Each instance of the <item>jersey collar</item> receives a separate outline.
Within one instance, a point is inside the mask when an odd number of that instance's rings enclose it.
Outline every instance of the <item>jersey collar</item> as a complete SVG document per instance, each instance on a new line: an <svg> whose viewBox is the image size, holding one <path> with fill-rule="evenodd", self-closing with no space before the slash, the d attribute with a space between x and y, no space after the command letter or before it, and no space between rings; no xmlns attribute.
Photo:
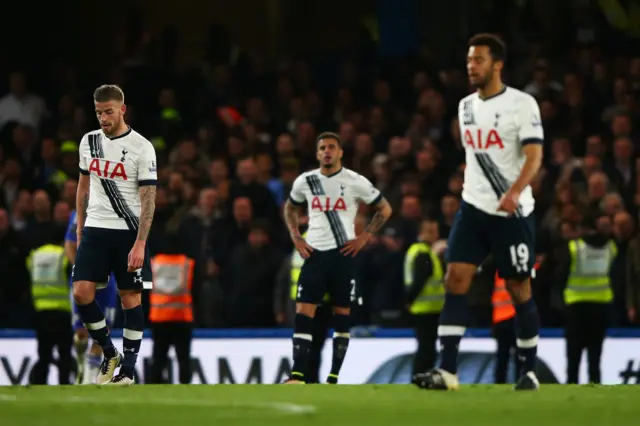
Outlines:
<svg viewBox="0 0 640 426"><path fill-rule="evenodd" d="M505 84L502 89L498 92L493 95L483 98L478 93L478 98L483 101L487 101L491 99L495 98L505 93L507 89L507 87Z"/></svg>
<svg viewBox="0 0 640 426"><path fill-rule="evenodd" d="M329 175L325 175L323 174L325 177L330 178L335 176L341 173L343 169L343 167L340 168L340 169L333 173Z"/></svg>
<svg viewBox="0 0 640 426"><path fill-rule="evenodd" d="M119 139L127 136L132 132L132 128L129 126L128 125L128 130L122 134L118 136L112 138L108 137L105 133L105 135L108 139L113 140Z"/></svg>

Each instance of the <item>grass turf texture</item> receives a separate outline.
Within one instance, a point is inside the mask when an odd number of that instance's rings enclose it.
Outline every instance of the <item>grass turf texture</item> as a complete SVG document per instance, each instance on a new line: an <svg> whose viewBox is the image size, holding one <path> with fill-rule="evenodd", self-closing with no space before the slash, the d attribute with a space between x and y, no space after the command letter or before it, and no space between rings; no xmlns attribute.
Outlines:
<svg viewBox="0 0 640 426"><path fill-rule="evenodd" d="M252 424L269 425L355 425L452 425L495 426L606 425L636 425L640 414L640 386L586 386L548 385L538 392L514 392L510 386L465 385L457 392L427 392L408 385L360 385L354 386L306 385L138 385L130 387L64 386L0 387L0 425L5 426L45 426L83 426L101 424L154 425L248 425Z"/></svg>

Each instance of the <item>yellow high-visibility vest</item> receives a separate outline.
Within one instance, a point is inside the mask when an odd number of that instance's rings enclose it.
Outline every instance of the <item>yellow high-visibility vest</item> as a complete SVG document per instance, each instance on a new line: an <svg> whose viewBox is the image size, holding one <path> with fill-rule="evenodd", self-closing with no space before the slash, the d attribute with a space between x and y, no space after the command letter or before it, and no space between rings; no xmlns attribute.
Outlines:
<svg viewBox="0 0 640 426"><path fill-rule="evenodd" d="M36 311L50 310L71 311L70 289L67 272L68 261L65 255L63 246L47 244L32 251L27 259L27 267L31 275L32 287L32 294L34 305Z"/></svg>
<svg viewBox="0 0 640 426"><path fill-rule="evenodd" d="M433 252L428 244L424 242L418 242L411 245L405 256L404 269L404 276L405 286L409 286L413 283L414 269L414 261L417 256L425 253L429 255L432 265L432 273L422 290L409 309L412 314L418 314L437 313L441 312L444 305L445 290L444 285L444 274L442 264L437 255Z"/></svg>
<svg viewBox="0 0 640 426"><path fill-rule="evenodd" d="M564 300L567 305L584 302L601 303L610 303L613 299L613 292L611 288L609 273L612 263L617 254L617 248L614 242L610 241L606 246L599 248L590 246L581 239L569 241L569 248L571 261L569 277L564 292Z"/></svg>
<svg viewBox="0 0 640 426"><path fill-rule="evenodd" d="M300 255L296 249L294 249L291 258L291 270L290 274L291 280L290 293L290 297L293 301L297 299L298 286L298 282L302 267L304 263L304 259ZM324 301L327 302L329 301L329 294L327 293L324 297ZM306 238L306 233L302 234L302 238Z"/></svg>

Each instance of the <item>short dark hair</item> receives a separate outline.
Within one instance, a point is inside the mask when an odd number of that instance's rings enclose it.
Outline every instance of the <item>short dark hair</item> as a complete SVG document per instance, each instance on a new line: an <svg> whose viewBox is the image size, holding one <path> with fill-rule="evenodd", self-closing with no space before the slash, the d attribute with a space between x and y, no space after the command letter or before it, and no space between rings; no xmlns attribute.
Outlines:
<svg viewBox="0 0 640 426"><path fill-rule="evenodd" d="M331 132L324 132L320 134L319 134L316 139L316 146L321 140L326 139L331 139L335 140L340 147L342 146L341 138L340 137L337 133Z"/></svg>
<svg viewBox="0 0 640 426"><path fill-rule="evenodd" d="M95 90L93 97L95 102L102 102L115 101L119 102L124 103L124 93L122 89L116 85L112 85L106 84L102 85Z"/></svg>
<svg viewBox="0 0 640 426"><path fill-rule="evenodd" d="M489 48L491 56L494 61L506 61L506 45L499 36L493 34L485 33L481 33L473 36L469 39L468 47L485 46Z"/></svg>

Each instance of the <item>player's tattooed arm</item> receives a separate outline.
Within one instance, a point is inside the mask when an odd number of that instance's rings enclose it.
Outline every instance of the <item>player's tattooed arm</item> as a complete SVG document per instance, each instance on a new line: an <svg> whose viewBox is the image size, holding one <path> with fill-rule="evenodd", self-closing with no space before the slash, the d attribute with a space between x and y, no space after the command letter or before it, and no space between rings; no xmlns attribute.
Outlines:
<svg viewBox="0 0 640 426"><path fill-rule="evenodd" d="M140 241L146 241L152 224L155 209L156 191L156 185L146 185L139 188L141 206L141 210L137 240Z"/></svg>
<svg viewBox="0 0 640 426"><path fill-rule="evenodd" d="M300 233L299 226L298 207L289 200L287 200L284 209L284 219L292 241L296 249L304 259L308 258L313 250L313 248L308 244L306 242Z"/></svg>
<svg viewBox="0 0 640 426"><path fill-rule="evenodd" d="M387 221L391 215L392 209L390 205L386 199L382 197L375 206L376 212L370 222L365 231L370 234L374 234L378 232Z"/></svg>
<svg viewBox="0 0 640 426"><path fill-rule="evenodd" d="M300 234L299 227L298 207L293 204L288 198L284 207L284 219L288 230L292 240L294 240L297 238L302 238Z"/></svg>

